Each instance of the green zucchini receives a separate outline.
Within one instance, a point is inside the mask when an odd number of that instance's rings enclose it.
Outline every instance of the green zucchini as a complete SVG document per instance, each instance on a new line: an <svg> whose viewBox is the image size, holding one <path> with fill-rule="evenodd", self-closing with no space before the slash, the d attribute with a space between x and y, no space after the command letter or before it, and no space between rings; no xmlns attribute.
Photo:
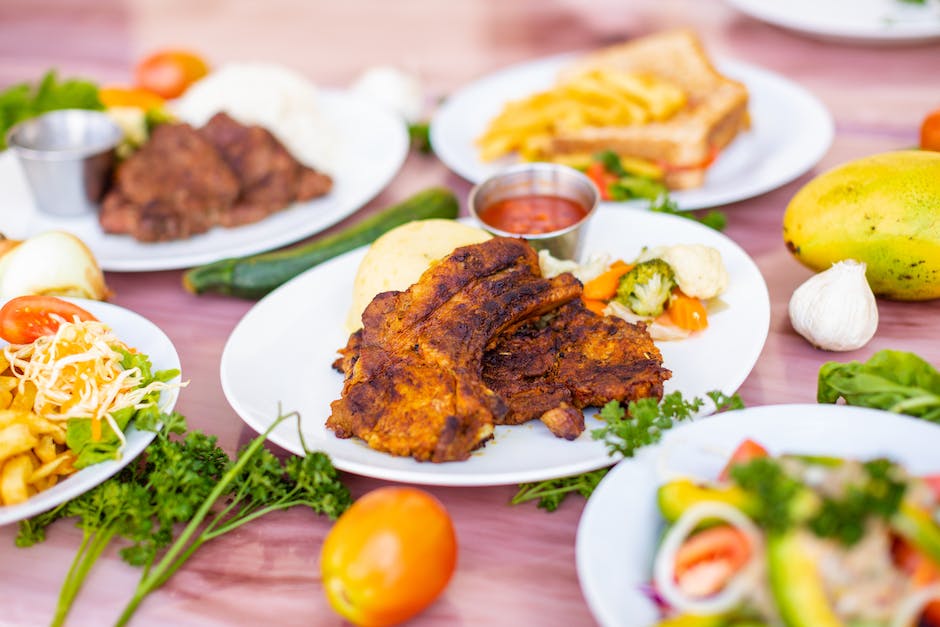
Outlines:
<svg viewBox="0 0 940 627"><path fill-rule="evenodd" d="M459 213L459 203L452 191L442 187L430 188L364 219L343 230L291 248L239 258L229 258L191 269L183 275L183 286L192 293L215 292L250 299L259 298L310 268L339 255L372 242L387 231L411 221L436 218L453 220Z"/></svg>

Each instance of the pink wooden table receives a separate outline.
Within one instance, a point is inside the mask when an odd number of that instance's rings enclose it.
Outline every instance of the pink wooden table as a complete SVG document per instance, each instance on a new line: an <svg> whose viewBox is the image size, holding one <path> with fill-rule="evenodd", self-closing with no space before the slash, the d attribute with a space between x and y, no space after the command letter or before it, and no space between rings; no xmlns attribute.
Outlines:
<svg viewBox="0 0 940 627"><path fill-rule="evenodd" d="M419 74L433 98L443 96L468 81L507 64L574 49L582 49L671 26L693 25L713 53L760 65L783 74L813 91L831 109L837 127L836 140L816 171L868 154L913 145L921 117L940 104L940 47L936 44L886 48L822 43L754 21L719 3L696 0L596 1L558 0L397 0L348 0L188 1L180 0L4 0L0 5L0 86L37 77L48 67L57 66L63 75L84 74L105 82L129 81L129 67L141 54L165 45L183 45L203 51L213 62L261 60L285 63L324 85L345 86L369 65L393 64ZM577 582L574 545L583 500L574 496L552 515L527 506L509 507L513 486L486 488L430 488L446 505L456 524L461 551L456 575L440 600L413 622L417 625L589 625L594 623ZM326 604L317 572L317 554L330 522L305 511L273 515L207 546L138 612L135 624L226 625L233 624L342 625ZM793 289L811 274L791 257L781 242L781 218L787 202L809 174L783 188L724 208L730 221L726 232L756 260L768 283L772 304L771 331L762 355L740 392L748 405L814 401L817 368L827 359L865 359L880 348L913 350L935 364L940 362L940 301L921 303L879 302L881 323L874 341L858 352L836 355L814 350L790 329L785 306ZM116 303L146 315L165 330L179 350L188 386L177 405L193 427L215 434L230 452L253 435L228 405L219 386L218 365L225 339L252 303L213 296L195 297L181 290L179 271L108 275ZM81 535L66 522L53 527L46 543L26 551L13 547L14 527L0 528L0 626L45 624L51 616L57 591ZM108 625L128 598L139 573L110 552L96 567L75 607L70 625ZM431 156L411 155L395 181L361 213L381 208L431 184L448 184L463 198L470 186ZM343 475L355 496L382 485L383 481Z"/></svg>

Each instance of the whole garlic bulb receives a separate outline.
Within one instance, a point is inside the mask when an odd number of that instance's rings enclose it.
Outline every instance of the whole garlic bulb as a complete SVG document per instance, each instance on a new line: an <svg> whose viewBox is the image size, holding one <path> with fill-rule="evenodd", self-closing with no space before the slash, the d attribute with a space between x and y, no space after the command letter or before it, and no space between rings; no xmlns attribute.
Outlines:
<svg viewBox="0 0 940 627"><path fill-rule="evenodd" d="M789 315L792 326L800 335L819 348L834 351L846 351L858 349L868 343L875 333L878 325L878 310L874 295L865 277L866 264L852 259L835 263L828 269L810 278L794 291L789 302Z"/></svg>

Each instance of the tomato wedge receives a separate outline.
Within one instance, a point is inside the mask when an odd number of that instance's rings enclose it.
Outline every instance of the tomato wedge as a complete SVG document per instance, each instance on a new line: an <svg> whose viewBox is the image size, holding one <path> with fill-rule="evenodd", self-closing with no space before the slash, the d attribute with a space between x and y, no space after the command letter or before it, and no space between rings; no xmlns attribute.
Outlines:
<svg viewBox="0 0 940 627"><path fill-rule="evenodd" d="M719 477L719 481L725 481L729 479L730 475L730 470L733 466L747 462L757 458L768 456L768 452L763 446L751 439L744 439L732 454Z"/></svg>
<svg viewBox="0 0 940 627"><path fill-rule="evenodd" d="M728 582L750 560L751 550L750 543L744 532L730 525L720 525L696 533L688 538L679 549L676 554L674 570L676 581L682 586L694 591L701 596L707 596L719 592Z"/></svg>
<svg viewBox="0 0 940 627"><path fill-rule="evenodd" d="M71 321L75 318L85 321L96 319L93 315L80 307L69 302L55 297L47 296L28 295L14 298L7 302L0 310L0 338L14 344L29 344L40 336L55 334L62 320Z"/></svg>

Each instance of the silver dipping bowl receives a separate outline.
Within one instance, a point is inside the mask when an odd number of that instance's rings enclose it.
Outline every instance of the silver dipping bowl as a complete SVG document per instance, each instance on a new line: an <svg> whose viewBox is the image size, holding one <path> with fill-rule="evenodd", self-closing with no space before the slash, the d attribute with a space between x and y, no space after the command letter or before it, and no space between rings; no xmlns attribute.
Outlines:
<svg viewBox="0 0 940 627"><path fill-rule="evenodd" d="M39 210L58 216L73 216L94 212L107 187L114 162L114 150L124 136L121 130L104 112L75 109L69 109L50 112L22 122L11 128L6 137L9 148L17 154Z"/></svg>
<svg viewBox="0 0 940 627"><path fill-rule="evenodd" d="M525 238L535 249L546 250L558 259L576 259L580 256L585 226L595 212L599 202L600 194L596 186L587 176L568 166L550 163L524 163L506 168L486 179L472 189L469 196L469 212L482 227L494 235ZM536 234L507 232L493 227L480 218L480 213L487 207L504 199L530 195L556 196L572 200L585 208L586 214L580 221L558 230Z"/></svg>

